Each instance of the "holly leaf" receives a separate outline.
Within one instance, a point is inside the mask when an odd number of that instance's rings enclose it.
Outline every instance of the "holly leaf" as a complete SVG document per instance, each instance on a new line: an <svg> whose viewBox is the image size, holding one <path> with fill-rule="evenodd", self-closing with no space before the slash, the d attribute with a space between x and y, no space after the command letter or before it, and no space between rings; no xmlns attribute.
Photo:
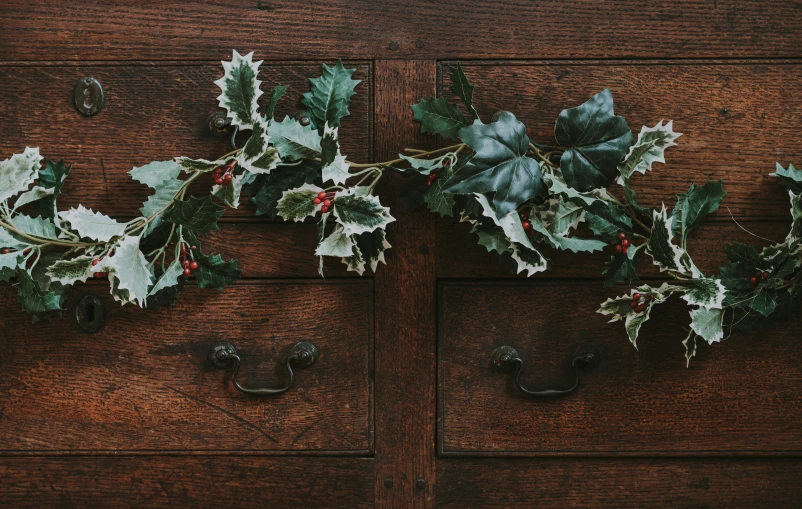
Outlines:
<svg viewBox="0 0 802 509"><path fill-rule="evenodd" d="M333 127L339 126L341 117L349 115L349 106L356 87L361 81L350 79L356 69L346 69L343 65L340 59L332 68L322 63L322 75L318 78L310 78L310 91L304 94L302 102L307 108L309 116L314 124L321 132L326 122Z"/></svg>
<svg viewBox="0 0 802 509"><path fill-rule="evenodd" d="M258 118L258 100L263 92L259 89L261 82L257 78L259 66L263 61L253 62L253 52L243 56L234 49L232 62L221 61L225 76L214 82L223 92L217 97L220 106L226 109L232 124L243 129L251 129Z"/></svg>
<svg viewBox="0 0 802 509"><path fill-rule="evenodd" d="M717 210L726 192L723 188L721 180L714 182L708 182L701 188L692 183L688 192L677 196L677 203L671 215L673 219L673 233L679 236L684 241L690 231L697 227L707 215Z"/></svg>
<svg viewBox="0 0 802 509"><path fill-rule="evenodd" d="M429 175L434 171L440 170L443 166L443 161L450 156L447 154L434 159L424 159L403 155L405 154L398 154L400 158L404 160L410 164L411 168L415 170L422 175Z"/></svg>
<svg viewBox="0 0 802 509"><path fill-rule="evenodd" d="M632 144L633 138L632 133L623 117L614 115L612 94L606 89L578 107L564 110L559 115L555 129L555 136L558 143L566 148L561 157L560 168L567 184L580 192L585 192L598 187L606 187L616 175L618 165Z"/></svg>
<svg viewBox="0 0 802 509"><path fill-rule="evenodd" d="M160 183L156 188L156 192L148 198L140 209L140 211L145 218L153 217L143 233L146 235L150 233L160 226L163 217L163 213L170 207L177 194L184 186L184 182L176 179L169 179Z"/></svg>
<svg viewBox="0 0 802 509"><path fill-rule="evenodd" d="M787 169L784 168L777 162L775 172L770 174L772 176L780 177L782 183L787 189L795 194L802 194L802 170L798 170L790 163Z"/></svg>
<svg viewBox="0 0 802 509"><path fill-rule="evenodd" d="M653 225L651 235L647 242L647 251L652 257L655 264L659 267L661 271L670 270L685 272L686 270L681 260L685 252L671 242L672 238L672 223L674 218L668 216L665 205L663 203L662 210L653 210Z"/></svg>
<svg viewBox="0 0 802 509"><path fill-rule="evenodd" d="M482 208L482 214L492 220L497 226L501 227L510 242L517 243L525 248L532 250L536 252L526 232L523 228L520 216L517 211L513 211L504 216L500 217L498 213L489 202L486 196L481 194L475 194L476 200Z"/></svg>
<svg viewBox="0 0 802 509"><path fill-rule="evenodd" d="M193 159L185 157L178 157L174 160L180 169L188 173L193 173L197 172L206 173L211 172L218 167L223 165L226 161L222 160L211 161L204 159ZM177 176L171 177L176 179Z"/></svg>
<svg viewBox="0 0 802 509"><path fill-rule="evenodd" d="M724 337L723 329L722 325L723 311L719 309L698 308L690 311L691 320L691 327L694 332L710 344L721 341Z"/></svg>
<svg viewBox="0 0 802 509"><path fill-rule="evenodd" d="M195 260L199 263L199 268L193 273L198 283L198 288L213 288L222 291L224 287L230 285L241 276L241 270L237 268L236 259L225 263L219 254L205 255L198 251L195 256Z"/></svg>
<svg viewBox="0 0 802 509"><path fill-rule="evenodd" d="M370 232L363 233L355 236L357 246L364 260L375 274L379 262L386 263L384 255L385 251L392 247L386 239L386 233L384 229L377 229Z"/></svg>
<svg viewBox="0 0 802 509"><path fill-rule="evenodd" d="M451 82L450 91L461 98L474 120L479 120L479 116L474 107L472 102L474 86L469 83L459 62L456 67L452 67L450 74Z"/></svg>
<svg viewBox="0 0 802 509"><path fill-rule="evenodd" d="M292 160L305 159L309 159L321 157L321 135L310 125L304 126L294 119L286 116L281 122L271 122L268 127L268 133L273 144L278 151L281 157Z"/></svg>
<svg viewBox="0 0 802 509"><path fill-rule="evenodd" d="M485 247L488 252L496 251L500 255L511 250L512 245L504 233L500 228L495 228L489 231L485 231L479 230L476 232L479 238L478 244Z"/></svg>
<svg viewBox="0 0 802 509"><path fill-rule="evenodd" d="M638 279L635 271L634 258L636 251L635 249L630 249L625 253L619 253L612 255L610 261L606 262L603 274L605 277L604 287L613 287L618 283L626 281L630 283Z"/></svg>
<svg viewBox="0 0 802 509"><path fill-rule="evenodd" d="M250 187L251 200L256 207L256 215L267 215L273 219L277 216L277 204L284 191L297 188L305 184L310 184L319 176L320 166L315 162L305 162L296 166L280 166L267 175L259 175L256 180Z"/></svg>
<svg viewBox="0 0 802 509"><path fill-rule="evenodd" d="M54 194L54 189L49 189L41 187L37 185L18 196L14 203L14 210L15 210L25 205L30 204L51 196ZM53 217L53 209L51 208L43 211L41 206L39 209L43 216L48 217L46 214L48 213L52 214L49 217Z"/></svg>
<svg viewBox="0 0 802 509"><path fill-rule="evenodd" d="M350 164L346 162L346 157L341 154L338 139L338 127L331 128L327 123L324 127L324 134L321 142L322 160L322 178L323 182L331 181L335 184L344 184L351 175L348 172Z"/></svg>
<svg viewBox="0 0 802 509"><path fill-rule="evenodd" d="M741 263L750 267L752 272L756 269L766 270L771 268L771 262L763 259L761 257L754 247L738 243L734 243L730 244L725 244L724 251L730 261L734 263Z"/></svg>
<svg viewBox="0 0 802 509"><path fill-rule="evenodd" d="M79 205L78 208L72 208L66 211L59 212L60 219L69 223L71 229L79 234L83 238L91 239L96 241L107 242L113 238L124 236L126 225L98 212L94 212Z"/></svg>
<svg viewBox="0 0 802 509"><path fill-rule="evenodd" d="M24 268L23 264L25 259L21 252L10 252L5 254L0 254L0 281L9 282L12 277L14 277L18 268Z"/></svg>
<svg viewBox="0 0 802 509"><path fill-rule="evenodd" d="M352 252L351 256L342 258L343 263L346 264L347 270L357 272L360 276L364 273L365 267L365 261L359 248L355 245Z"/></svg>
<svg viewBox="0 0 802 509"><path fill-rule="evenodd" d="M699 306L706 309L722 309L723 304L726 296L726 288L720 280L708 278L695 278L690 283L690 287L682 297L688 304Z"/></svg>
<svg viewBox="0 0 802 509"><path fill-rule="evenodd" d="M15 202L15 209L29 203L36 203L37 209L41 216L50 219L55 218L57 213L55 203L62 190L64 181L71 170L72 165L65 165L63 160L55 162L45 157L45 165L38 170L38 183L35 187L19 196Z"/></svg>
<svg viewBox="0 0 802 509"><path fill-rule="evenodd" d="M748 302L751 309L761 314L762 316L767 317L775 310L778 304L778 296L775 290L767 288L761 288Z"/></svg>
<svg viewBox="0 0 802 509"><path fill-rule="evenodd" d="M579 223L585 220L585 209L582 207L572 202L566 202L560 199L552 199L550 202L550 209L540 215L543 223L552 234L558 236L564 236L577 227Z"/></svg>
<svg viewBox="0 0 802 509"><path fill-rule="evenodd" d="M323 189L317 186L309 184L305 184L297 188L283 192L281 199L277 203L277 213L285 220L291 220L298 222L315 215L322 208L322 204L315 204L313 200ZM337 200L341 198L338 195Z"/></svg>
<svg viewBox="0 0 802 509"><path fill-rule="evenodd" d="M689 365L691 358L695 356L697 351L697 341L698 336L692 329L688 336L682 343L685 348L686 368L690 366Z"/></svg>
<svg viewBox="0 0 802 509"><path fill-rule="evenodd" d="M365 188L350 188L337 195L334 204L334 215L338 223L343 226L346 235L356 235L373 231L378 228L383 229L391 222L396 221L390 214L388 208L381 205L378 197L365 193Z"/></svg>
<svg viewBox="0 0 802 509"><path fill-rule="evenodd" d="M426 134L438 134L445 138L457 139L459 131L469 124L461 110L456 104L448 102L444 97L431 97L428 99L423 99L417 104L411 106L413 113L413 119L421 123L421 133Z"/></svg>
<svg viewBox="0 0 802 509"><path fill-rule="evenodd" d="M258 119L254 121L252 134L236 157L237 163L246 170L254 174L268 173L275 168L280 161L279 152L276 148L268 145L270 138L267 133L268 129L267 122L263 119Z"/></svg>
<svg viewBox="0 0 802 509"><path fill-rule="evenodd" d="M533 198L545 190L539 162L527 156L530 141L525 132L525 126L510 113L503 111L495 122L485 125L478 124L463 128L459 133L460 139L477 153L460 169L450 176L443 187L444 191L453 194L487 193L494 191L493 204L500 218L505 216L527 201Z"/></svg>
<svg viewBox="0 0 802 509"><path fill-rule="evenodd" d="M791 205L792 224L791 229L786 239L786 244L789 246L802 239L802 194L794 194L794 192L789 190L790 201Z"/></svg>
<svg viewBox="0 0 802 509"><path fill-rule="evenodd" d="M0 247L12 249L24 248L31 245L27 240L20 237L15 236L9 231L2 227L0 227Z"/></svg>
<svg viewBox="0 0 802 509"><path fill-rule="evenodd" d="M564 250L569 250L575 253L580 252L593 252L603 250L607 245L606 243L595 239L585 239L581 238L556 235L552 234L540 221L539 217L533 217L529 219L533 230L543 235L547 242L553 247Z"/></svg>
<svg viewBox="0 0 802 509"><path fill-rule="evenodd" d="M634 145L630 147L625 159L618 167L620 175L619 183L629 180L635 172L643 174L650 170L654 162L665 163L664 152L668 148L676 145L675 140L683 133L674 133L673 128L673 121L669 121L664 125L662 120L652 128L643 126Z"/></svg>
<svg viewBox="0 0 802 509"><path fill-rule="evenodd" d="M430 211L437 213L443 217L449 217L453 216L453 208L455 204L454 195L444 192L443 185L446 180L441 177L433 180L428 187L424 196L424 200Z"/></svg>
<svg viewBox="0 0 802 509"><path fill-rule="evenodd" d="M154 189L158 189L167 181L171 181L177 179L182 169L185 169L184 165L198 164L194 161L186 158L178 158L178 160L168 161L155 161L140 167L135 167L128 172L131 178ZM210 169L214 169L215 166Z"/></svg>
<svg viewBox="0 0 802 509"><path fill-rule="evenodd" d="M40 216L32 217L22 214L17 214L11 218L11 222L19 232L42 239L57 239L55 224L49 219Z"/></svg>
<svg viewBox="0 0 802 509"><path fill-rule="evenodd" d="M686 291L683 287L663 283L660 287L654 288L648 285L643 285L631 291L631 295L626 295L605 301L597 312L603 315L612 316L610 322L623 320L628 337L631 343L637 348L637 338L641 327L650 317L650 313L653 307L666 301L673 293ZM640 312L631 308L634 293L638 293L644 298L641 302L648 306Z"/></svg>
<svg viewBox="0 0 802 509"><path fill-rule="evenodd" d="M148 300L148 306L152 308L151 303L151 299L155 297L161 292L179 284L179 277L183 276L183 268L178 259L175 259L168 267L158 278L155 283L149 291L147 296Z"/></svg>
<svg viewBox="0 0 802 509"><path fill-rule="evenodd" d="M559 195L567 199L582 202L586 205L590 205L598 201L611 201L611 197L607 191L603 188L593 189L587 192L580 192L568 186L562 178L554 174L543 174L544 181L548 187L550 195Z"/></svg>
<svg viewBox="0 0 802 509"><path fill-rule="evenodd" d="M59 260L48 267L46 273L51 282L57 282L63 285L72 285L79 281L84 283L92 276L94 272L92 263L96 257L90 256L80 256L70 260Z"/></svg>
<svg viewBox="0 0 802 509"><path fill-rule="evenodd" d="M51 290L43 290L27 271L22 270L17 273L18 282L19 300L24 311L32 315L32 320L35 324L39 319L44 318L63 311L62 304L63 296Z"/></svg>
<svg viewBox="0 0 802 509"><path fill-rule="evenodd" d="M27 147L22 154L15 154L10 158L0 162L0 203L28 189L29 185L33 183L37 177L41 159L42 159L38 148L33 148Z"/></svg>
<svg viewBox="0 0 802 509"><path fill-rule="evenodd" d="M516 273L526 272L528 278L537 273L547 270L548 266L548 261L544 258L540 252L533 248L532 249L512 243L510 252L512 259L517 263L517 269Z"/></svg>
<svg viewBox="0 0 802 509"><path fill-rule="evenodd" d="M617 241L617 237L619 233L623 232L628 235L632 235L632 220L619 205L602 201L597 201L585 209L585 218L591 230L597 235L607 242Z"/></svg>
<svg viewBox="0 0 802 509"><path fill-rule="evenodd" d="M352 255L355 244L354 239L350 236L345 234L342 227L338 226L324 239L319 243L314 254L320 256L347 257Z"/></svg>
<svg viewBox="0 0 802 509"><path fill-rule="evenodd" d="M235 175L228 185L213 185L211 193L217 198L229 207L236 209L239 205L239 201L243 185L244 175Z"/></svg>
<svg viewBox="0 0 802 509"><path fill-rule="evenodd" d="M112 294L116 300L120 300L123 304L134 302L141 307L145 307L148 290L152 282L152 278L146 258L139 248L141 237L128 235L118 242L112 255L107 256L95 266L95 271L99 272L108 271L112 280Z"/></svg>
<svg viewBox="0 0 802 509"><path fill-rule="evenodd" d="M273 90L269 99L268 104L265 109L265 115L267 119L272 120L274 116L275 108L278 102L283 96L285 94L288 87L286 84L282 86L276 86Z"/></svg>
<svg viewBox="0 0 802 509"><path fill-rule="evenodd" d="M164 219L169 222L189 229L198 233L206 233L218 229L217 222L225 211L225 208L214 203L210 196L206 196L202 198L192 196L187 200L175 200L164 214Z"/></svg>

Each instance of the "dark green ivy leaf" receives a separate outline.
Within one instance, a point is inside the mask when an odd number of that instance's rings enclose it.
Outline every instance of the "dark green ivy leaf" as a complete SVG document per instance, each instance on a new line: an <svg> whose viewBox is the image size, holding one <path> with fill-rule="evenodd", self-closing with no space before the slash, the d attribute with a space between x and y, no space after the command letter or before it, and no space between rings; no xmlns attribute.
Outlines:
<svg viewBox="0 0 802 509"><path fill-rule="evenodd" d="M219 254L205 255L198 250L195 256L195 260L199 263L199 268L194 272L199 288L213 288L222 291L224 287L231 284L241 276L241 270L237 268L236 260L232 260L228 262L223 261Z"/></svg>
<svg viewBox="0 0 802 509"><path fill-rule="evenodd" d="M428 99L423 99L417 104L411 106L415 120L421 123L421 132L424 134L438 134L445 138L449 138L456 139L458 134L459 130L466 126L468 122L461 110L456 104L448 102L444 97L432 97Z"/></svg>
<svg viewBox="0 0 802 509"><path fill-rule="evenodd" d="M206 232L217 230L217 220L225 213L225 208L213 202L211 196L206 196L202 198L191 196L189 200L176 200L167 210L164 215L164 219L174 224L182 226L198 233L208 233Z"/></svg>
<svg viewBox="0 0 802 509"><path fill-rule="evenodd" d="M771 268L771 262L762 259L754 247L745 245L738 243L733 243L725 245L724 251L728 258L732 262L740 262L751 268L752 270L757 269L765 270Z"/></svg>
<svg viewBox="0 0 802 509"><path fill-rule="evenodd" d="M265 115L267 119L272 120L274 115L275 108L278 102L284 95L288 87L287 85L281 85L275 87L272 92L267 106L265 110Z"/></svg>
<svg viewBox="0 0 802 509"><path fill-rule="evenodd" d="M674 219L673 224L673 233L683 239L687 238L687 234L701 223L705 216L717 210L726 192L723 188L721 180L715 182L709 181L701 188L692 183L688 193L679 195L677 203L671 215Z"/></svg>
<svg viewBox="0 0 802 509"><path fill-rule="evenodd" d="M459 138L476 152L463 168L457 171L448 179L443 187L444 191L454 194L488 193L494 191L493 203L499 217L505 216L522 204L540 194L545 188L539 164L536 160L527 156L530 141L525 131L525 126L510 112L501 112L498 116L498 120L490 124L465 127L459 133Z"/></svg>
<svg viewBox="0 0 802 509"><path fill-rule="evenodd" d="M44 318L63 311L62 304L62 296L50 290L43 290L35 280L24 270L20 270L17 275L19 282L18 288L19 292L19 300L24 310L32 316L33 323L36 323L39 319Z"/></svg>
<svg viewBox="0 0 802 509"><path fill-rule="evenodd" d="M614 115L612 96L609 89L605 89L580 106L562 111L556 123L555 136L558 143L566 148L561 158L560 167L567 184L578 191L583 192L600 187L606 187L618 174L617 165L626 154L633 141L632 133L623 117Z"/></svg>
<svg viewBox="0 0 802 509"><path fill-rule="evenodd" d="M348 109L356 86L361 81L350 79L356 69L345 69L341 61L340 60L332 67L322 64L323 71L321 77L309 79L311 91L304 94L302 102L308 109L309 117L321 134L327 121L330 128L340 126L340 119L350 113Z"/></svg>
<svg viewBox="0 0 802 509"><path fill-rule="evenodd" d="M454 94L460 97L470 113L473 119L478 120L479 116L474 107L472 101L474 86L469 83L460 64L456 64L458 65L450 71L451 84L450 91Z"/></svg>
<svg viewBox="0 0 802 509"><path fill-rule="evenodd" d="M454 196L443 191L443 184L447 180L441 177L431 182L424 197L424 201L428 206L429 210L438 214L443 217L448 217L453 216L453 210L455 203Z"/></svg>
<svg viewBox="0 0 802 509"><path fill-rule="evenodd" d="M318 162L306 161L301 164L294 166L280 166L272 170L270 174L259 175L249 189L251 200L257 208L256 215L266 215L274 219L277 214L277 203L284 191L300 187L304 184L312 184L320 175L321 168Z"/></svg>

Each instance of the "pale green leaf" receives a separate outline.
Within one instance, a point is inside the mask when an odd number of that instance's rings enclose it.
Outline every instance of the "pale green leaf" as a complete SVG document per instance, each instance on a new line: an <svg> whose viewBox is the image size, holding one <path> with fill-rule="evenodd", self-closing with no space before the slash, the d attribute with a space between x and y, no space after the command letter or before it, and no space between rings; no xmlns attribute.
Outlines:
<svg viewBox="0 0 802 509"><path fill-rule="evenodd" d="M324 239L320 242L316 249L315 254L319 256L348 257L352 255L355 243L352 237L345 234L342 227L338 226Z"/></svg>
<svg viewBox="0 0 802 509"><path fill-rule="evenodd" d="M98 212L95 212L80 205L76 208L72 208L66 211L59 212L60 219L69 223L71 229L78 233L81 238L88 238L97 241L107 242L113 238L122 236L125 232L126 225Z"/></svg>
<svg viewBox="0 0 802 509"><path fill-rule="evenodd" d="M691 320L691 327L696 334L704 339L709 344L720 341L724 338L724 334L722 326L723 311L719 309L698 308L690 311Z"/></svg>
<svg viewBox="0 0 802 509"><path fill-rule="evenodd" d="M224 69L224 76L218 80L214 82L223 92L217 97L220 106L227 110L227 116L231 118L232 124L243 129L251 129L258 118L258 100L263 92L259 89L261 82L257 78L259 66L263 61L253 62L253 51L243 57L234 49L232 61L228 62L224 61L221 62Z"/></svg>
<svg viewBox="0 0 802 509"><path fill-rule="evenodd" d="M10 158L0 162L0 203L28 189L29 185L34 182L37 177L40 164L42 158L38 148L33 148L27 147L22 154L15 154Z"/></svg>
<svg viewBox="0 0 802 509"><path fill-rule="evenodd" d="M106 271L110 272L110 277L114 280L112 286L112 295L117 299L121 299L123 304L132 301L141 307L145 307L148 290L152 282L151 274L148 268L147 260L139 248L141 237L129 235L120 240L115 247L113 254L105 257L94 269L99 272ZM120 296L127 293L127 297Z"/></svg>
<svg viewBox="0 0 802 509"><path fill-rule="evenodd" d="M176 179L179 175L183 167L178 161L155 161L140 167L135 167L129 171L131 178L154 189L158 189L167 181ZM189 164L194 161L185 158L180 158L183 164Z"/></svg>
<svg viewBox="0 0 802 509"><path fill-rule="evenodd" d="M32 217L23 214L19 214L12 217L11 221L15 228L22 233L39 238L46 239L56 239L57 237L55 225L51 220L40 216Z"/></svg>
<svg viewBox="0 0 802 509"><path fill-rule="evenodd" d="M296 120L287 116L280 122L270 122L268 128L268 132L271 142L279 152L281 157L292 160L317 158L321 156L321 136L311 125L305 126L302 125Z"/></svg>

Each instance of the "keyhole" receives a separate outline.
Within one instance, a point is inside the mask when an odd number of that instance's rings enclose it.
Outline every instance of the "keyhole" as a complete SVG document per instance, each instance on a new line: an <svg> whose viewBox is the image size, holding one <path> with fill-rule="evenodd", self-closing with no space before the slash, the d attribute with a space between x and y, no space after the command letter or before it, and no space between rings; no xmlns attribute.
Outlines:
<svg viewBox="0 0 802 509"><path fill-rule="evenodd" d="M94 303L91 302L87 304L86 309L86 318L88 322L94 322L95 318L95 310Z"/></svg>
<svg viewBox="0 0 802 509"><path fill-rule="evenodd" d="M93 109L94 99L91 87L87 86L83 91L84 99L83 103L85 109L89 110Z"/></svg>
<svg viewBox="0 0 802 509"><path fill-rule="evenodd" d="M77 301L74 310L74 316L79 329L88 333L94 333L103 329L106 319L106 312L104 304L100 297L94 294L87 294Z"/></svg>

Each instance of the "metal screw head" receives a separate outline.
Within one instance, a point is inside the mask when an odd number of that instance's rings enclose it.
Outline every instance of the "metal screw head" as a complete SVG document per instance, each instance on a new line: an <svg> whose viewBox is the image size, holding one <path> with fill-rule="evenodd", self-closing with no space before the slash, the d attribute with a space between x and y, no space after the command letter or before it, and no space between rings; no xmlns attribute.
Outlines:
<svg viewBox="0 0 802 509"><path fill-rule="evenodd" d="M315 364L319 356L319 352L315 345L309 342L299 342L290 350L290 355L295 357L297 359L294 364L300 368L308 368Z"/></svg>
<svg viewBox="0 0 802 509"><path fill-rule="evenodd" d="M386 480L385 478L384 484L385 488L392 488L393 486L393 479L391 478L387 478Z"/></svg>
<svg viewBox="0 0 802 509"><path fill-rule="evenodd" d="M416 481L416 487L421 490L425 489L426 487L426 483L425 479L421 478L418 478Z"/></svg>
<svg viewBox="0 0 802 509"><path fill-rule="evenodd" d="M94 77L83 77L76 83L73 93L73 98L76 109L85 116L92 116L98 113L103 107L105 103L105 98L102 86Z"/></svg>
<svg viewBox="0 0 802 509"><path fill-rule="evenodd" d="M499 372L505 372L510 370L514 367L512 361L514 359L519 359L519 354L515 349L509 346L500 346L494 350L491 359L492 366Z"/></svg>
<svg viewBox="0 0 802 509"><path fill-rule="evenodd" d="M305 116L302 116L299 121L302 126L306 126L310 125L311 122L309 118Z"/></svg>
<svg viewBox="0 0 802 509"><path fill-rule="evenodd" d="M207 130L215 137L220 138L225 137L228 133L228 126L230 125L230 121L227 117L225 113L218 111L209 116L207 123Z"/></svg>
<svg viewBox="0 0 802 509"><path fill-rule="evenodd" d="M210 364L220 369L225 369L230 365L230 361L236 354L236 349L231 343L225 342L220 342L213 346L208 355L208 360Z"/></svg>

